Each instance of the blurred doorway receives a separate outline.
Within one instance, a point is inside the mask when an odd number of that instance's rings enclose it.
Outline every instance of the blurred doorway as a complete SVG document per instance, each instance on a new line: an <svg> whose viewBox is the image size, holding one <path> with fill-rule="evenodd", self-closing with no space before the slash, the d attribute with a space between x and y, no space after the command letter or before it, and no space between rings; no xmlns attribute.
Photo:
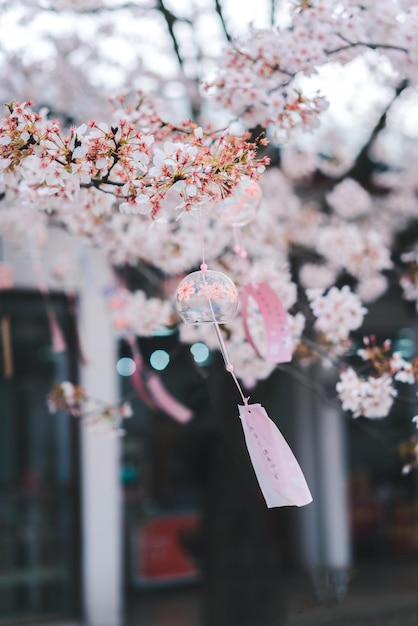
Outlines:
<svg viewBox="0 0 418 626"><path fill-rule="evenodd" d="M3 321L0 343L0 607L0 624L15 623L32 623L36 620L52 617L75 616L79 610L79 499L77 425L74 419L63 413L50 414L46 403L47 395L55 381L68 379L73 380L76 373L76 356L70 347L75 345L72 317L66 296L59 294L51 296L50 301L66 341L67 349L59 353L53 352L51 344L51 333L43 297L38 292L24 291L2 291L0 295L0 319L7 318L7 325Z"/></svg>

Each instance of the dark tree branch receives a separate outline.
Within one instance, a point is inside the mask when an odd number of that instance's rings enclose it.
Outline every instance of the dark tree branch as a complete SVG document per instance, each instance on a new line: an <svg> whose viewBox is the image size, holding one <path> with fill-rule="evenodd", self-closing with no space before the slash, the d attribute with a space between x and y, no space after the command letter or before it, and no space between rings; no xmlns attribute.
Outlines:
<svg viewBox="0 0 418 626"><path fill-rule="evenodd" d="M325 51L328 56L332 55L340 52L345 50L357 47L363 47L368 48L374 50L385 49L404 52L404 53L408 53L408 49L404 47L395 45L380 43L375 44L366 42L353 42L348 39L339 33L337 33L338 37L344 41L345 45L339 47L332 50Z"/></svg>
<svg viewBox="0 0 418 626"><path fill-rule="evenodd" d="M270 13L270 21L271 27L273 27L275 23L276 13L276 0L271 0Z"/></svg>
<svg viewBox="0 0 418 626"><path fill-rule="evenodd" d="M181 55L179 45L174 31L174 27L175 23L179 20L174 14L165 7L163 0L157 0L156 4L157 8L162 14L166 22L167 27L170 37L172 41L174 51L178 61L181 69L183 70L184 61Z"/></svg>
<svg viewBox="0 0 418 626"><path fill-rule="evenodd" d="M219 0L215 0L215 9L218 16L221 22L224 33L226 38L228 42L232 42L232 38L227 27L226 22L224 18L223 11L221 4Z"/></svg>
<svg viewBox="0 0 418 626"><path fill-rule="evenodd" d="M330 355L327 350L323 348L318 344L311 340L305 335L301 335L301 343L303 343L322 358L334 367L338 371L347 367L347 365L342 359L336 358Z"/></svg>
<svg viewBox="0 0 418 626"><path fill-rule="evenodd" d="M372 144L381 131L385 128L389 112L393 105L409 84L408 80L405 79L398 85L392 98L385 108L379 119L373 129L368 139L357 156L355 162L350 170L344 174L344 177L349 177L361 182L365 181L365 182L369 183L371 174L373 173L376 168L376 164L371 159L369 154Z"/></svg>

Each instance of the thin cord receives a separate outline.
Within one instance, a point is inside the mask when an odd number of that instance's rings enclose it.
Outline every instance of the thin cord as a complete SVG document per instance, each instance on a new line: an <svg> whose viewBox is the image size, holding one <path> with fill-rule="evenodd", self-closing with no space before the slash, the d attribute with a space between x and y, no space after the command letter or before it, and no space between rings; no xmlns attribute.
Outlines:
<svg viewBox="0 0 418 626"><path fill-rule="evenodd" d="M247 252L243 244L242 229L238 226L233 224L233 232L234 240L235 244L233 249L235 253L240 260L240 270L242 285L248 284L249 271L247 259Z"/></svg>
<svg viewBox="0 0 418 626"><path fill-rule="evenodd" d="M248 405L249 398L245 397L241 386L235 374L233 365L230 360L222 334L220 330L219 325L215 320L213 323L218 339L220 346L221 352L225 362L226 369L231 375L240 394L245 406Z"/></svg>
<svg viewBox="0 0 418 626"><path fill-rule="evenodd" d="M231 375L242 399L245 405L247 407L249 398L245 397L241 386L234 372L234 368L229 358L225 342L216 319L210 296L208 300L210 307L213 323L218 340L221 352L224 359L226 369ZM208 267L205 261L205 251L204 253L205 244L201 210L199 208L199 219L202 254L202 263L200 267L202 271L205 287L207 288L207 283L205 273L207 271Z"/></svg>
<svg viewBox="0 0 418 626"><path fill-rule="evenodd" d="M207 268L206 262L205 259L205 242L203 225L202 218L202 212L200 207L199 210L199 227L201 243L202 265L202 271L204 271L203 267Z"/></svg>

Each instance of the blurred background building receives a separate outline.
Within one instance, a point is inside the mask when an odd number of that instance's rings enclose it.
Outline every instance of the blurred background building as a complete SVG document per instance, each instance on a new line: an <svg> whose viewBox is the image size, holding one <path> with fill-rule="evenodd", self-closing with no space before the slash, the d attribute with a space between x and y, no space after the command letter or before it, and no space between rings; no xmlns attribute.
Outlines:
<svg viewBox="0 0 418 626"><path fill-rule="evenodd" d="M408 568L418 555L418 510L416 473L404 474L396 446L410 436L410 420L403 417L402 408L385 420L375 423L345 418L333 399L334 374L315 366L300 371L297 379L288 371L277 371L250 393L262 402L287 438L302 467L315 500L301 509L267 510L256 485L243 443L236 407L237 397L216 354L197 351L197 358L171 334L138 341L144 359L154 365L166 388L194 412L194 419L184 426L161 412L151 411L133 392L129 374L130 347L116 341L101 294L112 285L112 277L94 250L81 249L83 272L76 289L76 310L68 292L41 292L30 262L3 240L3 260L13 268L14 286L1 292L1 315L9 320L9 337L2 333L0 472L0 623L38 623L47 619L85 619L90 626L117 626L147 607L158 625L159 593L171 593L168 604L188 590L207 616L207 624L240 624L239 606L259 612L267 588L276 605L266 612L285 615L286 599L283 595L289 573L301 573L318 601L327 602L345 598L356 570L373 565L378 570L394 560ZM65 413L50 414L45 400L55 380L78 380L92 397L111 403L124 395L133 400L134 416L125 422L127 433L122 439L96 433ZM416 347L412 320L392 310L389 296L375 308L370 322L384 337L392 336L406 355ZM51 312L65 340L65 349L53 351ZM256 609L242 600L251 588ZM6 349L11 350L12 370L6 370ZM60 246L60 234L52 245Z"/></svg>

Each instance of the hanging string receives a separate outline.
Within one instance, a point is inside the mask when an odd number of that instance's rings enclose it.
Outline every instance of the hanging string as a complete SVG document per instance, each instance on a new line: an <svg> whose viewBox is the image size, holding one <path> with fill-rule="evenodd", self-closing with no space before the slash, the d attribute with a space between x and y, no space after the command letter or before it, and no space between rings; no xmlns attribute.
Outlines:
<svg viewBox="0 0 418 626"><path fill-rule="evenodd" d="M201 253L202 263L201 267L202 271L206 271L202 268L207 268L207 265L205 259L205 246L204 229L202 219L202 212L200 207L199 210L199 229L201 244Z"/></svg>
<svg viewBox="0 0 418 626"><path fill-rule="evenodd" d="M44 300L48 320L50 329L52 349L54 353L61 353L67 351L67 345L51 300L51 295L40 264L36 259L33 259L33 265L34 273L38 288Z"/></svg>
<svg viewBox="0 0 418 626"><path fill-rule="evenodd" d="M245 396L241 386L234 372L234 367L229 357L225 342L214 312L211 298L209 296L208 300L213 322L213 324L218 340L220 349L226 366L226 370L231 376L236 386L244 404L246 407L248 404L249 398ZM199 208L199 219L202 256L202 261L200 268L203 274L203 281L207 289L207 284L205 276L205 272L208 270L208 266L205 261L205 242L201 211Z"/></svg>
<svg viewBox="0 0 418 626"><path fill-rule="evenodd" d="M13 357L11 330L11 322L10 315L8 311L7 298L2 298L0 306L1 332L3 364L4 378L8 380L12 379L14 370ZM3 244L1 236L0 239L0 291L5 291L11 289L13 285L13 274L11 266L5 262L3 262Z"/></svg>
<svg viewBox="0 0 418 626"><path fill-rule="evenodd" d="M230 373L238 390L243 401L244 405L248 405L249 397L245 397L241 386L234 372L234 368L229 358L225 343L218 323L215 321L213 321L214 326L220 346L221 351L226 367L226 371Z"/></svg>
<svg viewBox="0 0 418 626"><path fill-rule="evenodd" d="M248 282L249 272L249 265L247 259L248 255L246 250L244 246L241 227L234 224L232 228L233 228L233 235L235 244L233 250L236 255L240 260L240 269L242 284L244 285Z"/></svg>

